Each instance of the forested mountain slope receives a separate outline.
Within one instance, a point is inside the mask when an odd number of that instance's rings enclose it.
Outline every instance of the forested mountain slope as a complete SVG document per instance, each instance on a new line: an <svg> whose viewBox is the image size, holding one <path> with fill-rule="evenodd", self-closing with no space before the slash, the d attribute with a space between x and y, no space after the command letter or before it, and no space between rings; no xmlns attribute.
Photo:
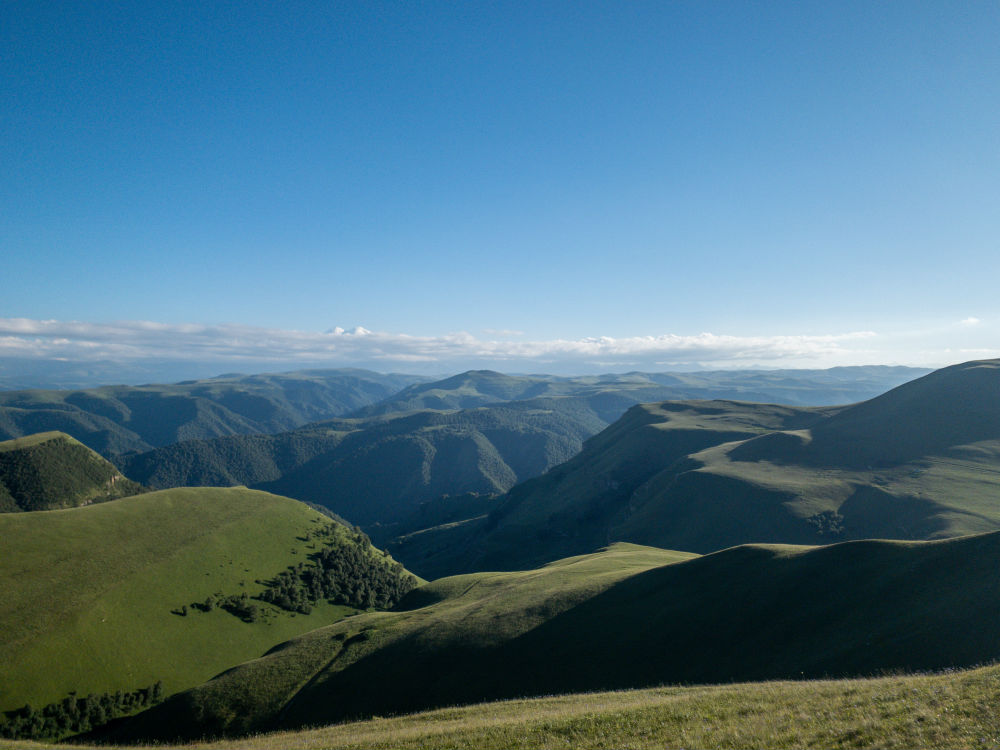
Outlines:
<svg viewBox="0 0 1000 750"><path fill-rule="evenodd" d="M360 370L315 370L280 374L234 375L167 385L111 386L72 391L0 391L0 440L53 430L63 431L106 457L133 451L143 451L185 440L236 434L269 433L292 429L309 422L339 416L385 398L421 378L414 376L386 375Z"/></svg>
<svg viewBox="0 0 1000 750"><path fill-rule="evenodd" d="M48 432L0 442L0 512L47 510L72 507L134 495L144 491L143 487L122 475L115 466L93 451L69 436L59 432Z"/></svg>

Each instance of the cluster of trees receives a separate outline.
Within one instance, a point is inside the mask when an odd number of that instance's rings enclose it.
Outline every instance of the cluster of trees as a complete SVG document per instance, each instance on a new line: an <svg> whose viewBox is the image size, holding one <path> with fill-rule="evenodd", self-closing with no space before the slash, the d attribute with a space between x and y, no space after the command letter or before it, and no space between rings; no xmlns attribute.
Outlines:
<svg viewBox="0 0 1000 750"><path fill-rule="evenodd" d="M79 505L88 502L100 502L143 492L142 487L120 475L114 466L87 448L64 437L54 437L37 443L0 451L0 512L31 511Z"/></svg>
<svg viewBox="0 0 1000 750"><path fill-rule="evenodd" d="M217 607L230 613L249 623L256 622L260 616L260 607L253 603L248 595L244 592L236 595L225 595L221 593L216 593L208 596L204 601L192 603L190 609L198 610L204 612L209 612ZM189 605L184 605L172 612L186 617L189 611Z"/></svg>
<svg viewBox="0 0 1000 750"><path fill-rule="evenodd" d="M77 698L73 692L61 701L48 704L39 710L27 705L14 711L0 713L0 737L8 739L49 739L87 732L98 728L114 719L131 714L163 701L163 688L159 681L148 687L129 692L103 693L99 695L90 694L83 698Z"/></svg>
<svg viewBox="0 0 1000 750"><path fill-rule="evenodd" d="M416 579L384 552L380 554L372 548L369 537L356 528L345 539L337 524L330 524L313 532L311 536L320 538L323 544L310 563L301 563L288 569L266 583L267 587L258 598L289 611L308 613L316 602L326 599L332 603L362 608L390 608L418 583Z"/></svg>

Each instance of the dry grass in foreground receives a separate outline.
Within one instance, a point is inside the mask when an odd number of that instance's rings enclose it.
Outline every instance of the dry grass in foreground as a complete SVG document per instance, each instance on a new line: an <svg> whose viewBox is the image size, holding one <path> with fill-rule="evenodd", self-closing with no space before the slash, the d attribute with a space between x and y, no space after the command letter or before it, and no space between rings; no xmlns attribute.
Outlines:
<svg viewBox="0 0 1000 750"><path fill-rule="evenodd" d="M194 743L181 747L226 750L244 747L248 750L346 748L583 748L746 748L750 747L841 748L1000 748L1000 666L951 673L845 680L754 683L714 686L678 687L575 695L499 702L349 723L309 730L262 735L238 740ZM2 747L39 748L46 745L14 742ZM52 747L79 748L90 746L64 744Z"/></svg>

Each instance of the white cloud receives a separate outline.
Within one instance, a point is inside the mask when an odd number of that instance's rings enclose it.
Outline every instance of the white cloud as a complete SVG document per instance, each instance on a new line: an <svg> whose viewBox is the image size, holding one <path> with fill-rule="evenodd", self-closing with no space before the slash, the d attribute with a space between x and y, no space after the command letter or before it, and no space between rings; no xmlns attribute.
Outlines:
<svg viewBox="0 0 1000 750"><path fill-rule="evenodd" d="M970 327L975 326L981 323L981 319L971 316L959 322L963 326Z"/></svg>
<svg viewBox="0 0 1000 750"><path fill-rule="evenodd" d="M126 321L106 324L70 321L0 318L0 356L131 361L146 359L233 362L287 362L290 369L304 363L334 366L367 366L383 370L417 364L432 366L438 371L474 367L492 367L514 371L544 366L551 371L602 368L612 365L621 369L663 368L680 365L719 367L768 366L772 367L823 366L858 363L858 359L871 360L873 352L865 348L877 334L867 331L822 335L736 336L709 333L634 337L593 337L528 341L506 339L501 335L514 332L496 331L492 338L480 338L463 331L434 337L372 331L359 326L349 330L338 326L321 333L232 325L167 324L148 321Z"/></svg>
<svg viewBox="0 0 1000 750"><path fill-rule="evenodd" d="M495 329L490 328L486 329L483 329L483 333L489 336L497 336L506 338L509 337L521 336L526 335L524 331L508 329Z"/></svg>

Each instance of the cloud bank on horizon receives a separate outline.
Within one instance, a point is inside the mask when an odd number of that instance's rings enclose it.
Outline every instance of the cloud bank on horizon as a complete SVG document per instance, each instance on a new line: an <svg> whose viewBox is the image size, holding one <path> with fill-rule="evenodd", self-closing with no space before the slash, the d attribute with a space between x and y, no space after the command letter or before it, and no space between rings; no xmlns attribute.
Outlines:
<svg viewBox="0 0 1000 750"><path fill-rule="evenodd" d="M964 360L1000 356L1000 349L970 346L954 348L943 345L916 349L906 340L914 334L883 335L870 330L818 335L735 336L710 333L622 337L598 336L574 339L522 340L518 331L491 330L481 337L465 332L426 336L336 327L321 333L237 325L170 324L146 321L94 322L0 318L0 357L78 361L124 361L161 360L245 364L270 363L286 365L290 370L300 366L363 367L380 370L433 372L484 367L509 371L586 372L601 370L668 369L674 367L739 368L764 367L769 369L869 364L939 365ZM951 331L969 330L971 318L951 324Z"/></svg>

